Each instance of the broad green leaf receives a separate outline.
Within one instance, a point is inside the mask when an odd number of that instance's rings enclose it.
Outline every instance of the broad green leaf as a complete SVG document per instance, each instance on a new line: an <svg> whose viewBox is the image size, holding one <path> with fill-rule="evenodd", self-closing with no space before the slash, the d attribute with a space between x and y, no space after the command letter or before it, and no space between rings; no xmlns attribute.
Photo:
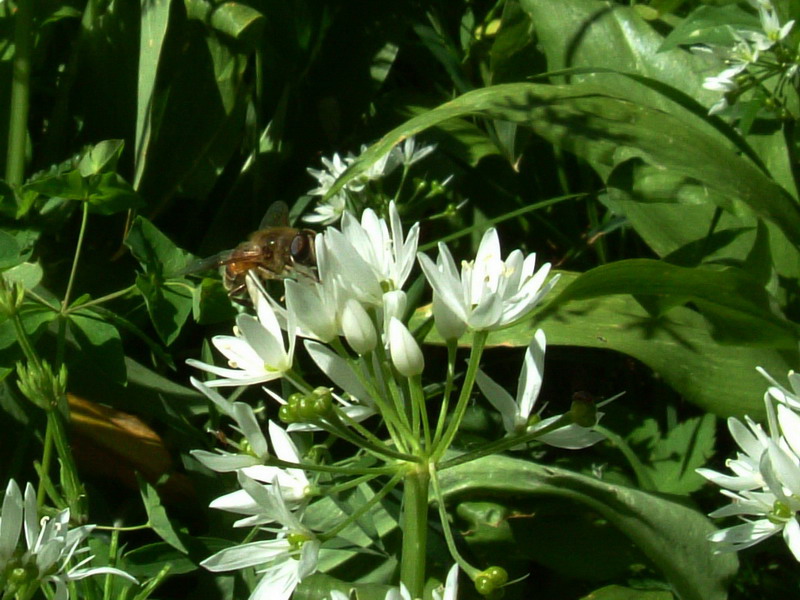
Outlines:
<svg viewBox="0 0 800 600"><path fill-rule="evenodd" d="M505 456L490 456L438 472L445 499L452 503L463 497L475 498L483 496L533 499L544 496L568 499L585 505L598 513L624 534L659 568L678 596L685 600L725 600L727 580L737 571L738 561L733 554L713 554L707 536L716 530L709 520L698 512L681 504L631 488L611 484L554 467L547 467Z"/></svg>
<svg viewBox="0 0 800 600"><path fill-rule="evenodd" d="M635 566L649 563L648 559L621 532L606 521L598 519L595 510L562 499L540 498L533 503L528 499L504 499L499 502L467 501L457 503L455 511L460 521L455 522L471 552L478 556L483 564L495 564L499 555L504 557L500 564L510 572L525 572L530 570L530 562L534 562L565 577L596 582L626 578ZM597 547L605 548L605 552L598 554Z"/></svg>
<svg viewBox="0 0 800 600"><path fill-rule="evenodd" d="M153 130L153 122L155 110L155 97L156 81L170 17L171 0L141 0L141 6L138 75L137 105L135 147L135 174L132 186L139 191L142 176L147 162L147 154Z"/></svg>
<svg viewBox="0 0 800 600"><path fill-rule="evenodd" d="M694 303L711 323L713 336L721 342L735 343L760 344L778 348L795 349L798 338L798 326L772 311L770 298L762 285L745 271L732 267L703 266L688 268L648 259L631 259L600 266L581 275L550 302L548 312L572 300L581 300L616 294L628 294L681 300L681 304L688 301Z"/></svg>
<svg viewBox="0 0 800 600"><path fill-rule="evenodd" d="M91 212L108 215L131 209L139 208L144 205L142 198L135 192L128 182L123 179L118 173L108 172L90 177L89 181L87 198Z"/></svg>
<svg viewBox="0 0 800 600"><path fill-rule="evenodd" d="M122 153L124 146L124 140L113 139L103 141L91 148L81 159L78 165L78 169L82 177L87 177L98 174L104 171L114 170L117 162Z"/></svg>
<svg viewBox="0 0 800 600"><path fill-rule="evenodd" d="M764 416L763 396L766 390L765 379L754 370L759 365L777 377L800 365L800 357L796 350L791 351L720 344L713 339L708 322L697 311L678 306L656 318L630 295L615 295L585 300L575 300L541 318L534 314L533 319L491 334L488 341L490 345L527 347L537 327L546 331L548 346L567 345L614 350L636 358L654 370L670 386L692 403L719 416L742 415L749 414L755 418ZM562 272L560 280L550 297L554 297L578 277L577 273ZM429 315L430 306L417 311L411 325L412 329ZM434 328L425 339L430 343L443 343Z"/></svg>
<svg viewBox="0 0 800 600"><path fill-rule="evenodd" d="M213 3L205 0L185 0L187 18L198 20L209 25L214 29L237 40L253 45L257 42L262 32L265 21L264 17L260 12L244 3L238 2Z"/></svg>
<svg viewBox="0 0 800 600"><path fill-rule="evenodd" d="M630 6L610 4L597 0L562 0L556 3L545 0L520 0L520 5L529 15L551 72L580 67L595 69L609 68L622 73L630 73L665 84L688 95L707 108L718 99L718 94L701 87L709 65L705 59L680 49L662 51L663 37ZM638 104L643 104L689 118L683 109L669 99L669 95L620 74L598 72L569 76L569 82L602 83L615 91L618 95ZM710 126L698 119L690 119L693 126L710 130ZM567 81L556 76L557 83Z"/></svg>
<svg viewBox="0 0 800 600"><path fill-rule="evenodd" d="M124 555L126 572L138 578L154 577L166 565L170 566L169 575L173 576L192 572L200 569L199 565L184 553L177 550L170 544L163 542L158 542L135 548ZM194 541L206 548L208 556L230 546L230 542L214 538L200 537L193 537Z"/></svg>
<svg viewBox="0 0 800 600"><path fill-rule="evenodd" d="M23 191L33 191L46 197L53 198L60 198L70 200L86 200L88 197L88 189L86 180L82 178L77 168L69 171L51 176L42 177L32 181L23 186Z"/></svg>
<svg viewBox="0 0 800 600"><path fill-rule="evenodd" d="M139 215L134 221L126 238L125 243L133 255L139 262L147 273L157 274L163 277L173 276L188 265L194 257L189 253L177 246L148 220Z"/></svg>
<svg viewBox="0 0 800 600"><path fill-rule="evenodd" d="M588 595L583 597L581 600L674 600L675 596L670 591L656 590L647 590L621 586L617 585L611 585L593 591Z"/></svg>
<svg viewBox="0 0 800 600"><path fill-rule="evenodd" d="M146 304L149 315L159 335L166 345L170 345L177 337L192 310L193 302L193 295L191 287L185 282L174 280L159 284L153 275L142 274L136 277L136 288L141 292Z"/></svg>
<svg viewBox="0 0 800 600"><path fill-rule="evenodd" d="M42 332L48 323L56 318L57 314L54 310L50 310L37 304L24 303L20 311L20 316L22 324L27 336L34 342ZM17 333L12 321L4 315L0 319L0 349L8 348L17 342Z"/></svg>
<svg viewBox="0 0 800 600"><path fill-rule="evenodd" d="M0 230L0 269L8 269L17 265L24 260L19 244L13 236L4 231Z"/></svg>
<svg viewBox="0 0 800 600"><path fill-rule="evenodd" d="M193 288L192 299L192 312L194 320L199 324L209 324L221 322L232 322L236 315L236 311L227 292L219 279L203 278L200 283Z"/></svg>
<svg viewBox="0 0 800 600"><path fill-rule="evenodd" d="M162 504L159 496L155 488L142 478L138 477L142 501L148 517L148 523L159 536L172 547L187 555L189 551L184 543L184 535L174 528Z"/></svg>
<svg viewBox="0 0 800 600"><path fill-rule="evenodd" d="M644 457L644 467L648 472L658 492L683 495L694 492L704 485L706 480L696 473L695 469L705 465L714 452L715 434L715 419L711 414L707 414L702 417L694 417L678 424L662 434L655 420L648 419L628 436L627 442L636 447L647 445L648 455Z"/></svg>
<svg viewBox="0 0 800 600"><path fill-rule="evenodd" d="M77 342L84 360L95 365L96 369L103 371L105 375L116 382L124 383L126 379L126 373L123 349L119 333L115 327L87 309L70 313L69 318L70 329Z"/></svg>
<svg viewBox="0 0 800 600"><path fill-rule="evenodd" d="M721 6L701 5L684 18L669 34L665 39L659 50L664 51L670 50L682 45L709 44L724 46L733 46L737 41L733 34L733 30L761 31L761 23L755 14L746 12L738 4L731 3Z"/></svg>
<svg viewBox="0 0 800 600"><path fill-rule="evenodd" d="M175 36L179 41L164 44L159 61L158 80L170 83L151 89L152 96L148 101L153 108L147 116L146 146L137 146L137 174L134 187L153 204L159 206L174 199L176 192L186 198L203 198L212 189L233 153L241 147L245 115L245 103L248 87L242 80L250 64L250 55L244 53L247 49L199 25L197 21L186 22L176 19L169 27L166 37Z"/></svg>
<svg viewBox="0 0 800 600"><path fill-rule="evenodd" d="M33 289L40 283L43 275L43 271L39 263L24 262L5 271L2 275L8 282L17 282L27 289Z"/></svg>
<svg viewBox="0 0 800 600"><path fill-rule="evenodd" d="M606 89L587 84L561 86L527 83L488 87L470 92L408 121L388 133L364 153L337 181L327 193L331 196L350 180L361 173L403 139L451 118L469 115L479 115L527 125L540 135L597 164L612 167L635 156L656 167L673 171L700 182L714 192L711 199L719 199L723 208L734 209L739 202L757 215L776 224L789 240L800 244L800 210L790 195L749 161L736 153L726 144L671 115L614 96Z"/></svg>

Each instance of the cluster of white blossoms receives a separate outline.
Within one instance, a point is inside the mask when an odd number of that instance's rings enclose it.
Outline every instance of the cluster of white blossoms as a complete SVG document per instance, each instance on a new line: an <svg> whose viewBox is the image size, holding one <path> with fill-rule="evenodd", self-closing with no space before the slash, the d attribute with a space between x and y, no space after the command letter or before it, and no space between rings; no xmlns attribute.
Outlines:
<svg viewBox="0 0 800 600"><path fill-rule="evenodd" d="M4 592L3 597L32 597L36 588L42 588L50 599L65 600L69 598L68 583L95 575L110 574L120 576L136 584L136 579L122 570L111 567L87 567L94 557L86 555L90 550L85 544L95 525L85 525L69 529L70 509L65 509L50 517L44 516L40 521L35 491L30 483L26 485L24 496L13 478L7 485L0 515L0 587ZM50 588L55 585L55 592Z"/></svg>
<svg viewBox="0 0 800 600"><path fill-rule="evenodd" d="M782 42L786 39L794 24L793 19L781 25L776 9L770 0L747 0L758 12L762 31L755 31L747 29L730 29L735 41L734 46L709 45L694 47L695 51L712 53L725 63L725 69L717 75L706 78L702 87L710 90L722 92L720 100L711 107L708 114L713 115L724 111L748 87L748 80L762 82L776 75L788 79L794 79L799 71L796 53L782 47ZM744 77L745 72L750 73L751 77Z"/></svg>
<svg viewBox="0 0 800 600"><path fill-rule="evenodd" d="M789 379L792 390L786 389L763 370L758 369L771 383L764 397L767 413L767 431L749 417L745 417L745 424L734 418L728 420L729 431L741 449L734 458L726 460L726 465L732 472L731 476L708 469L698 469L697 472L722 488L721 493L731 499L732 503L711 513L712 517L739 516L744 523L716 532L710 536L720 552L738 551L756 544L780 532L796 560L800 563L800 524L798 520L800 508L800 375L790 371Z"/></svg>
<svg viewBox="0 0 800 600"><path fill-rule="evenodd" d="M433 320L436 328L451 345L468 332L484 334L523 319L555 284L556 276L547 281L549 264L536 269L536 258L516 250L503 260L497 231L489 229L481 241L475 260L457 267L447 247L440 243L437 262L418 252L419 223L404 232L396 206L390 203L386 220L367 208L359 219L345 210L339 228L329 227L315 238L317 278L300 276L286 280L283 304L270 297L255 277L248 276L248 288L256 315L238 315L234 334L214 337L212 343L228 362L227 368L190 359L189 364L218 377L205 382L191 381L231 422L241 441L228 439L225 449L192 453L205 467L218 472L235 472L240 489L215 500L210 506L240 515L235 527L258 527L270 537L264 541L252 541L222 550L201 563L212 572L254 567L261 576L250 600L286 600L301 580L316 570L319 558L327 545L342 546L330 532L315 531L304 518L313 499L325 494L329 480L306 461L289 433L321 429L360 446L388 464L413 460L422 443L434 444L446 436L420 435L420 428L429 434L428 421L410 422L426 409L420 379L426 364L421 347L408 325L409 310L405 287L417 261L433 291ZM545 344L543 332L536 333L522 369L517 403L483 373L477 378L481 390L501 414L509 435L527 435L549 426L541 441L565 448L585 447L601 439L595 431L558 416L543 420L531 414L541 385ZM279 418L288 428L269 420L265 436L255 411L249 405L224 398L217 390L224 387L260 384L281 378L298 391L285 399L264 387L265 392L280 405ZM311 386L294 367L296 347L302 347L330 383L330 387ZM390 441L380 438L359 423L379 413ZM444 598L454 598L456 569L449 578ZM405 597L399 588L391 591L387 599Z"/></svg>
<svg viewBox="0 0 800 600"><path fill-rule="evenodd" d="M387 177L397 168L402 165L406 169L435 151L435 145L427 145L417 148L414 137L406 138L402 145L395 146L386 154L358 176L350 180L340 191L329 198L318 203L313 213L304 217L305 222L327 225L338 222L349 206L348 199L362 195L370 182ZM331 159L323 157L322 162L325 168L320 170L311 168L307 169L308 173L317 180L318 185L307 192L308 195L324 197L347 168L360 159L351 154L343 158L335 153ZM367 147L362 145L361 151L363 154Z"/></svg>

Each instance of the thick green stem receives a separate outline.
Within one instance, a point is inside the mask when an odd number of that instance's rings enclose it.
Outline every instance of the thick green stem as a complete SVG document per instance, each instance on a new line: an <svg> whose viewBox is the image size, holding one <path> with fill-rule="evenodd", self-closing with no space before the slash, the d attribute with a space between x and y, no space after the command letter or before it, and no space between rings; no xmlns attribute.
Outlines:
<svg viewBox="0 0 800 600"><path fill-rule="evenodd" d="M25 157L29 107L31 59L33 33L33 20L35 0L25 0L17 3L17 8L14 29L14 37L15 51L13 64L10 115L6 167L6 180L12 186L20 186L24 179Z"/></svg>
<svg viewBox="0 0 800 600"><path fill-rule="evenodd" d="M427 465L420 465L407 473L404 480L403 509L401 527L403 535L401 565L401 580L407 588L412 598L422 598L425 579L426 551L426 540L428 525L428 489L430 476L427 469Z"/></svg>

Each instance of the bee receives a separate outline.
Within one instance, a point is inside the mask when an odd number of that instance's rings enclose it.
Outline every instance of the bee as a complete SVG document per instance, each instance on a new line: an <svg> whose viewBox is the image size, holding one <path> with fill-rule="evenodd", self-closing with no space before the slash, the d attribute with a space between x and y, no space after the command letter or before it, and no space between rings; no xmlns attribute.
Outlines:
<svg viewBox="0 0 800 600"><path fill-rule="evenodd" d="M251 271L263 280L280 279L299 274L316 279L315 231L308 229L298 229L288 225L288 207L283 201L277 201L270 206L257 231L251 234L248 239L234 248L201 260L187 268L185 274L216 268L220 269L224 285L231 297L239 296L246 288L246 275Z"/></svg>

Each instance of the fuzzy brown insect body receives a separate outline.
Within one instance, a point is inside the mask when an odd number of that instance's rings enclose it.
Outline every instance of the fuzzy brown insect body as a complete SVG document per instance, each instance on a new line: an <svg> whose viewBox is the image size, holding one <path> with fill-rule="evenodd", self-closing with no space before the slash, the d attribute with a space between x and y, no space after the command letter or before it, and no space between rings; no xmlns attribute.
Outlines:
<svg viewBox="0 0 800 600"><path fill-rule="evenodd" d="M219 267L226 288L232 297L239 296L246 288L246 276L251 271L262 280L281 279L298 274L315 278L316 274L315 231L308 229L300 229L288 226L288 206L282 202L276 202L270 208L261 223L261 227L235 248L227 250L197 262L188 269L187 273L198 272Z"/></svg>

